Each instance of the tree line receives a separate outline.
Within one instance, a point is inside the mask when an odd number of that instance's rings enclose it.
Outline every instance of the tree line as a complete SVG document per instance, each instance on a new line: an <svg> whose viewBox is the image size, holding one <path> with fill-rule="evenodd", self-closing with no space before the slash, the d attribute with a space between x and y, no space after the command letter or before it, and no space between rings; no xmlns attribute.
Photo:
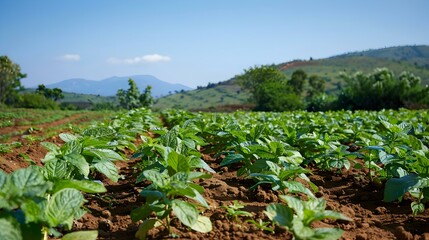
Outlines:
<svg viewBox="0 0 429 240"><path fill-rule="evenodd" d="M261 111L283 111L300 110L317 111L338 110L342 109L355 110L361 109L366 110L394 109L405 108L429 108L429 86L422 86L420 77L406 71L396 76L388 68L377 68L372 73L366 74L359 72L353 74L339 73L345 85L337 94L326 94L325 89L325 80L316 74L308 76L306 72L300 69L293 72L290 79L274 65L263 65L248 68L242 74L235 77L237 83L244 89L248 90L252 96L250 100L256 106L254 110ZM54 109L58 108L58 101L64 97L62 90L57 88L51 89L47 88L43 84L39 85L34 93L20 93L23 89L20 80L27 75L22 73L19 65L13 62L6 56L0 56L0 105L6 105L16 107L41 108ZM133 80L128 79L129 90L119 89L116 95L119 105L115 106L108 104L102 108L118 108L131 109L141 107L151 107L154 102L151 92L152 87L148 85L142 94Z"/></svg>
<svg viewBox="0 0 429 240"><path fill-rule="evenodd" d="M74 107L68 104L60 104L57 102L65 97L61 89L57 88L50 89L43 84L38 85L37 89L33 92L24 92L24 88L21 84L21 79L25 78L26 74L22 73L19 65L13 62L6 56L0 56L0 106L7 106L25 108L59 109L73 109ZM154 100L151 94L151 85L147 86L143 93L141 93L132 79L129 79L129 89L127 90L119 89L116 95L119 104L107 103L95 104L94 109L116 109L120 108L129 109L141 107L152 107Z"/></svg>
<svg viewBox="0 0 429 240"><path fill-rule="evenodd" d="M374 110L408 108L429 108L429 86L421 86L421 79L410 72L403 72L397 77L388 68L377 68L372 73L366 74L359 72L352 74L348 74L344 72L340 73L340 77L344 82L346 86L339 91L339 94L327 94L325 91L325 80L317 75L312 75L308 76L303 70L299 69L293 72L290 79L280 70L274 65L264 65L247 68L242 75L236 75L236 81L242 88L247 90L251 93L251 97L250 101L256 105L255 110L260 111L282 111L301 110L316 111L339 110L343 109L352 110Z"/></svg>

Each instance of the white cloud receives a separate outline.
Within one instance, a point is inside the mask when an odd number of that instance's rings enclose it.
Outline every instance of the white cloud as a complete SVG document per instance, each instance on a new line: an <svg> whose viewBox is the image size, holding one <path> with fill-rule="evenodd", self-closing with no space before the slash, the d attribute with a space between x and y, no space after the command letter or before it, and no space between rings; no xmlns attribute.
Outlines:
<svg viewBox="0 0 429 240"><path fill-rule="evenodd" d="M64 61L79 61L80 59L80 55L78 54L66 54L60 57L60 59Z"/></svg>
<svg viewBox="0 0 429 240"><path fill-rule="evenodd" d="M112 57L112 58L107 59L107 63L108 62L112 64L129 64L148 63L167 62L171 61L171 59L169 56L165 56L157 54L151 54L149 55L139 56L131 58L120 59Z"/></svg>

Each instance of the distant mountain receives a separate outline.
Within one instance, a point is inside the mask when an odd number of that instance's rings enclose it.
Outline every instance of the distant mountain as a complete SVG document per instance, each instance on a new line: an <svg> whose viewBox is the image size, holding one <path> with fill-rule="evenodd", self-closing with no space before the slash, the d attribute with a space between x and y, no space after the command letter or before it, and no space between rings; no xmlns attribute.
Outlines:
<svg viewBox="0 0 429 240"><path fill-rule="evenodd" d="M167 95L173 93L177 91L185 90L186 91L191 89L191 88L181 84L174 84L162 81L153 76L149 75L134 75L136 76L117 77L113 77L97 81L93 80L82 79L78 78L65 80L57 83L46 85L47 88L60 88L64 92L78 93L85 94L92 94L104 96L112 96L116 95L118 89L122 89L126 90L129 88L128 83L128 79L133 79L141 92L149 85L153 86L152 87L152 96L159 97Z"/></svg>

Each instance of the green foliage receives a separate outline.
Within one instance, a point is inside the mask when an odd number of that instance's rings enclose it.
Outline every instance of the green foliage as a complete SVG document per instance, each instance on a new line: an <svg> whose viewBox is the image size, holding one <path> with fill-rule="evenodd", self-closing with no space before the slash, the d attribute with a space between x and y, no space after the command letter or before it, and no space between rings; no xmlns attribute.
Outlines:
<svg viewBox="0 0 429 240"><path fill-rule="evenodd" d="M311 223L325 219L339 219L347 221L352 220L347 217L339 213L329 210L325 210L327 201L322 198L311 198L306 201L301 200L296 197L281 195L280 198L287 203L287 206L279 203L273 203L267 206L265 213L269 219L280 226L285 227L293 233L295 238L299 240L310 239L338 239L341 237L343 230L336 228L311 228Z"/></svg>
<svg viewBox="0 0 429 240"><path fill-rule="evenodd" d="M36 88L36 93L44 96L48 99L52 99L52 100L56 101L60 99L64 98L64 96L61 89L57 88L52 89L46 88L47 87L43 84L40 85L39 84L37 90Z"/></svg>
<svg viewBox="0 0 429 240"><path fill-rule="evenodd" d="M302 94L303 92L307 77L307 75L302 69L298 69L292 73L291 79L288 81L288 85L290 85L295 93L295 94L299 95L298 96Z"/></svg>
<svg viewBox="0 0 429 240"><path fill-rule="evenodd" d="M227 216L234 221L237 222L239 221L239 216L252 217L253 215L249 212L242 210L241 209L245 207L242 203L241 205L236 199L235 201L234 199L233 204L227 206L223 206L221 207L227 210Z"/></svg>
<svg viewBox="0 0 429 240"><path fill-rule="evenodd" d="M252 94L252 102L256 102L256 110L269 111L278 111L293 110L302 108L303 104L300 96L299 96L303 82L299 82L300 79L297 73L295 80L292 85L288 83L285 75L279 70L273 66L261 66L259 67L252 67L245 70L244 74L236 76L237 83Z"/></svg>
<svg viewBox="0 0 429 240"><path fill-rule="evenodd" d="M380 110L384 108L393 109L397 109L403 107L409 107L417 104L421 106L428 106L429 102L429 88L420 86L421 79L412 74L404 71L398 78L395 78L393 73L389 70L385 68L377 69L371 74L365 75L361 72L358 72L353 75L342 73L341 77L347 82L348 86L340 95L338 101L344 108L355 109Z"/></svg>
<svg viewBox="0 0 429 240"><path fill-rule="evenodd" d="M151 91L152 87L151 86L147 86L143 94L141 94L134 80L130 79L128 80L129 88L127 91L122 90L124 89L119 89L116 95L119 101L121 107L125 108L126 109L133 109L141 107L151 107L153 103L153 99L151 95Z"/></svg>
<svg viewBox="0 0 429 240"><path fill-rule="evenodd" d="M6 174L0 170L0 222L2 223L0 228L7 227L7 229L2 229L0 236L3 239L42 239L42 232L45 236L45 240L53 227L64 227L67 229L71 229L74 219L80 218L85 212L82 208L84 201L83 195L79 190L87 190L89 192L106 192L105 188L97 183L86 183L86 189L80 187L82 182L76 182L73 186L80 186L78 190L69 184L63 184L62 187L58 187L55 181L50 181L45 178L43 172L45 169L39 167L31 166L27 168L17 170L10 174Z"/></svg>
<svg viewBox="0 0 429 240"><path fill-rule="evenodd" d="M59 109L59 106L54 100L48 99L42 95L34 93L26 93L18 95L18 100L14 103L14 107L23 108L28 108L45 109L49 109L54 110Z"/></svg>
<svg viewBox="0 0 429 240"><path fill-rule="evenodd" d="M140 95L140 100L142 107L144 107L151 108L154 102L154 100L152 96L151 95L152 86L148 85L145 89L143 94Z"/></svg>
<svg viewBox="0 0 429 240"><path fill-rule="evenodd" d="M14 63L6 56L0 56L0 103L5 103L9 104L13 103L16 98L17 90L21 85L20 80L26 77L26 74L21 73L20 66Z"/></svg>

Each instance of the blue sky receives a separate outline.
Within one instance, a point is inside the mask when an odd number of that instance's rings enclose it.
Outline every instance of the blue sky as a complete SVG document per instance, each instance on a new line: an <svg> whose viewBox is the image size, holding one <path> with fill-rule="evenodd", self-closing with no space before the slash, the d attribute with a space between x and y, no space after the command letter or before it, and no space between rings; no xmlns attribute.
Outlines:
<svg viewBox="0 0 429 240"><path fill-rule="evenodd" d="M29 76L21 82L28 87L52 83L71 78L83 78L97 80L113 76L127 76L141 74L152 75L164 81L183 84L192 87L203 86L210 82L224 81L252 66L290 61L294 59L323 58L347 52L410 44L429 44L429 13L429 0L303 0L298 1L280 0L127 0L0 0L0 55L6 55L21 66L22 71Z"/></svg>

